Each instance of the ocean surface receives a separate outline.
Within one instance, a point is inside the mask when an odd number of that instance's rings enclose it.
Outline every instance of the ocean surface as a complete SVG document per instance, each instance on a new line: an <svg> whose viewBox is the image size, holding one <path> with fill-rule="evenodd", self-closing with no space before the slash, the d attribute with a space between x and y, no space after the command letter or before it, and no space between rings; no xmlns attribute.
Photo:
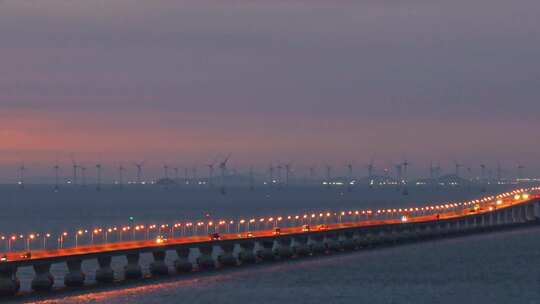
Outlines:
<svg viewBox="0 0 540 304"><path fill-rule="evenodd" d="M24 295L16 301L43 303L324 303L540 303L540 242L538 238L540 227L529 227L515 230L385 248L229 269L221 271L180 275L165 279L103 288L92 288L75 292L62 290L63 276L66 270L65 265L53 265L52 272L60 290L47 295ZM0 233L52 232L72 229L121 224L127 224L129 216L142 223L161 223L187 219L197 220L207 214L217 218L235 218L243 216L296 214L314 210L339 210L422 205L432 203L463 200L483 195L478 188L410 188L408 197L395 188L355 188L351 193L342 188L297 188L281 189L261 188L251 191L244 189L231 189L224 197L215 190L174 187L122 188L110 186L98 192L94 188L64 187L57 194L48 186L28 186L23 190L10 186L0 186L1 207L3 211L0 215ZM21 268L18 274L23 286L23 293L28 291L33 272L30 268ZM94 260L82 264L91 285L96 267ZM113 259L113 268L120 273L125 261L121 257ZM142 270L147 271L151 257L145 254L141 258ZM508 186L490 187L488 193L506 190ZM168 262L171 266L176 254L168 254Z"/></svg>

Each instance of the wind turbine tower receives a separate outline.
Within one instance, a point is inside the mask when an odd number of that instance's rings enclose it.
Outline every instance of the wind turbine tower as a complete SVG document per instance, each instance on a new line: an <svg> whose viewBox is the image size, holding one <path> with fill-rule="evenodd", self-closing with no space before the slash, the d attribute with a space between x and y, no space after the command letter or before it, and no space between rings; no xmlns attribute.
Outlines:
<svg viewBox="0 0 540 304"><path fill-rule="evenodd" d="M25 163L21 163L21 164L18 168L18 182L20 189L24 189L25 187L25 174L26 168L24 164Z"/></svg>
<svg viewBox="0 0 540 304"><path fill-rule="evenodd" d="M79 166L73 157L72 158L72 165L73 175L73 179L72 181L73 185L77 185L78 180L77 179L78 175L77 177Z"/></svg>
<svg viewBox="0 0 540 304"><path fill-rule="evenodd" d="M348 165L347 163L348 175L348 179L347 188L348 192L350 192L352 191L353 173L353 165L354 164L350 163Z"/></svg>
<svg viewBox="0 0 540 304"><path fill-rule="evenodd" d="M480 165L481 169L481 176L480 180L481 184L481 192L485 192L486 190L486 165L484 164L482 164Z"/></svg>
<svg viewBox="0 0 540 304"><path fill-rule="evenodd" d="M57 163L53 168L54 168L55 176L55 183L54 192L59 192L59 175L60 167Z"/></svg>
<svg viewBox="0 0 540 304"><path fill-rule="evenodd" d="M125 169L123 165L120 165L118 168L118 176L119 180L118 183L120 188L124 187L123 186L123 181L124 171Z"/></svg>
<svg viewBox="0 0 540 304"><path fill-rule="evenodd" d="M134 163L134 165L136 168L137 172L136 181L137 185L141 185L142 181L142 171L144 163L144 161L139 163Z"/></svg>
<svg viewBox="0 0 540 304"><path fill-rule="evenodd" d="M332 169L330 165L327 165L326 168L326 172L327 186L329 189L331 182L331 171Z"/></svg>
<svg viewBox="0 0 540 304"><path fill-rule="evenodd" d="M250 187L249 186L250 191L253 191L255 188L254 171L254 170L253 166L251 166L249 171Z"/></svg>
<svg viewBox="0 0 540 304"><path fill-rule="evenodd" d="M214 177L215 165L215 161L207 165L208 169L209 169L209 173L208 178L209 187L212 188L214 187Z"/></svg>
<svg viewBox="0 0 540 304"><path fill-rule="evenodd" d="M286 163L288 164L285 164L286 173L286 177L285 181L287 188L289 185L289 181L291 170L291 163Z"/></svg>
<svg viewBox="0 0 540 304"><path fill-rule="evenodd" d="M79 166L79 167L81 171L81 179L82 177L81 187L85 188L87 183L86 178L86 169L87 171L86 167L83 166Z"/></svg>
<svg viewBox="0 0 540 304"><path fill-rule="evenodd" d="M231 156L231 154L229 154L220 164L219 166L221 171L221 187L220 191L222 195L225 195L226 193L225 183L226 179L227 164Z"/></svg>
<svg viewBox="0 0 540 304"><path fill-rule="evenodd" d="M101 191L101 186L102 170L102 166L99 162L97 165L96 163L97 174L97 178L96 189L97 191Z"/></svg>
<svg viewBox="0 0 540 304"><path fill-rule="evenodd" d="M402 193L403 195L407 195L409 194L408 189L408 168L410 164L406 159L402 164L403 168L403 176L404 188Z"/></svg>

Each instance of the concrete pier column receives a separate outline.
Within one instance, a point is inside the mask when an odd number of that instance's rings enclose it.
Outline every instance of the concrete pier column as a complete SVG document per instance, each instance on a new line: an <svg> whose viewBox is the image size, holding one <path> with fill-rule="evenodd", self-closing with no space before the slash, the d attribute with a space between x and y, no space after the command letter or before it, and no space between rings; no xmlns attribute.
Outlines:
<svg viewBox="0 0 540 304"><path fill-rule="evenodd" d="M82 270L82 260L80 259L70 259L66 261L66 263L68 268L68 272L65 276L64 278L64 282L65 286L70 287L80 287L84 285L85 279L86 277Z"/></svg>
<svg viewBox="0 0 540 304"><path fill-rule="evenodd" d="M536 220L535 213L534 204L532 203L530 203L526 205L526 217L528 221L534 221Z"/></svg>
<svg viewBox="0 0 540 304"><path fill-rule="evenodd" d="M133 280L140 279L143 275L141 266L139 265L140 255L139 253L128 253L130 254L126 254L127 264L124 268L124 276L126 280Z"/></svg>
<svg viewBox="0 0 540 304"><path fill-rule="evenodd" d="M152 252L152 253L154 260L150 265L150 273L155 276L164 276L169 274L169 269L166 263L165 264L166 252L165 250L159 250Z"/></svg>
<svg viewBox="0 0 540 304"><path fill-rule="evenodd" d="M506 208L504 212L505 214L505 225L512 224L513 222L512 209L510 208Z"/></svg>
<svg viewBox="0 0 540 304"><path fill-rule="evenodd" d="M533 210L534 216L537 220L538 219L540 218L540 201L535 201L533 202L533 206L534 212Z"/></svg>
<svg viewBox="0 0 540 304"><path fill-rule="evenodd" d="M200 254L198 258L197 259L197 263L200 269L204 270L205 269L211 269L215 268L215 263L212 257L213 246L211 245L201 245L199 248Z"/></svg>
<svg viewBox="0 0 540 304"><path fill-rule="evenodd" d="M526 205L522 205L518 207L519 209L519 213L520 223L525 223L527 222L526 209Z"/></svg>
<svg viewBox="0 0 540 304"><path fill-rule="evenodd" d="M346 250L353 250L357 249L357 244L354 233L353 231L348 231L343 233L342 233L340 241L341 245L342 248Z"/></svg>
<svg viewBox="0 0 540 304"><path fill-rule="evenodd" d="M299 257L302 256L306 256L310 253L308 245L308 238L304 236L295 236L293 240L292 246L292 250L295 255Z"/></svg>
<svg viewBox="0 0 540 304"><path fill-rule="evenodd" d="M491 228L492 227L496 226L496 214L497 216L496 212L490 212L488 218L488 224Z"/></svg>
<svg viewBox="0 0 540 304"><path fill-rule="evenodd" d="M177 248L176 250L178 257L178 258L174 263L175 269L179 272L191 272L193 268L192 264L189 260L190 248L187 247Z"/></svg>
<svg viewBox="0 0 540 304"><path fill-rule="evenodd" d="M255 263L256 261L256 256L254 252L255 244L255 242L251 241L243 241L239 243L240 249L239 256L238 254L239 259L242 264L248 264Z"/></svg>
<svg viewBox="0 0 540 304"><path fill-rule="evenodd" d="M275 257L273 249L274 245L274 240L272 239L265 239L258 241L258 242L261 248L257 251L257 257L264 261L272 261L276 258Z"/></svg>
<svg viewBox="0 0 540 304"><path fill-rule="evenodd" d="M519 223L519 216L518 211L516 207L511 207L512 213L512 222L515 224Z"/></svg>
<svg viewBox="0 0 540 304"><path fill-rule="evenodd" d="M17 267L13 265L4 264L6 265L0 265L0 296L4 297L7 296L12 296L16 294L20 289L20 283L16 276Z"/></svg>
<svg viewBox="0 0 540 304"><path fill-rule="evenodd" d="M342 247L341 248L341 244L339 241L339 234L337 233L325 233L323 241L325 247L330 251L340 251Z"/></svg>
<svg viewBox="0 0 540 304"><path fill-rule="evenodd" d="M37 263L33 265L35 275L31 283L31 288L35 291L47 291L51 290L54 283L54 277L50 274L51 263Z"/></svg>
<svg viewBox="0 0 540 304"><path fill-rule="evenodd" d="M502 224L502 219L501 221L502 215L503 214L500 210L496 210L494 214L495 214L494 221L495 221L494 224L496 226L498 226Z"/></svg>
<svg viewBox="0 0 540 304"><path fill-rule="evenodd" d="M308 246L313 254L319 254L324 253L326 252L326 248L323 242L323 235L319 234L315 234L310 236L309 235Z"/></svg>
<svg viewBox="0 0 540 304"><path fill-rule="evenodd" d="M96 275L95 278L97 282L102 283L112 283L114 280L114 272L111 267L112 256L101 256L97 258L97 260L99 265L99 269L96 271Z"/></svg>
<svg viewBox="0 0 540 304"><path fill-rule="evenodd" d="M278 256L283 259L291 258L293 256L293 252L291 244L292 244L292 239L289 237L279 237L275 240L277 241L277 245L275 249L274 254Z"/></svg>
<svg viewBox="0 0 540 304"><path fill-rule="evenodd" d="M233 253L234 252L235 244L231 242L231 243L224 242L220 244L220 246L223 252L219 254L217 258L220 265L225 266L236 266L238 263L236 258Z"/></svg>

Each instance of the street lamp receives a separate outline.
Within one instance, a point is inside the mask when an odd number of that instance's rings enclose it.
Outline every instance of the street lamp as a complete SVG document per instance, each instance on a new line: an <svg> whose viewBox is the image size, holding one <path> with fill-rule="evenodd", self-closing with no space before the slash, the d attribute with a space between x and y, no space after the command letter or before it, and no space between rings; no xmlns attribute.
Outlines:
<svg viewBox="0 0 540 304"><path fill-rule="evenodd" d="M26 240L27 241L26 248L29 251L31 251L31 241L32 241L35 239L36 235L35 234L32 234L28 235L28 236Z"/></svg>
<svg viewBox="0 0 540 304"><path fill-rule="evenodd" d="M242 219L238 221L237 232L238 233L240 233L241 228L241 224L242 226L246 221L243 219Z"/></svg>
<svg viewBox="0 0 540 304"><path fill-rule="evenodd" d="M47 249L47 239L51 237L51 234L50 233L46 233L43 237L43 249Z"/></svg>
<svg viewBox="0 0 540 304"><path fill-rule="evenodd" d="M82 230L78 230L75 235L75 247L79 247L78 246L79 237L83 235L84 233L84 231Z"/></svg>

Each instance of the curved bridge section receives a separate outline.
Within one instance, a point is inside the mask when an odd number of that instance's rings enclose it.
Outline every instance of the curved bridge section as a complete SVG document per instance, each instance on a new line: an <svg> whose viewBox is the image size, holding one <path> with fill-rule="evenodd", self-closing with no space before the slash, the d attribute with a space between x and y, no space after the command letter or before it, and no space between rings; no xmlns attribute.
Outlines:
<svg viewBox="0 0 540 304"><path fill-rule="evenodd" d="M111 257L124 256L126 262L122 278L127 280L138 279L144 276L139 261L140 253L151 253L153 257L149 275L162 276L170 274L169 266L165 262L166 255L174 254L177 258L173 265L176 272L186 272L293 258L296 258L339 251L352 250L455 235L474 233L514 226L538 223L540 218L540 187L515 191L507 195L501 195L469 205L458 210L412 216L404 214L398 218L384 219L374 216L368 220L331 223L313 226L302 225L249 232L231 233L138 241L131 241L29 252L11 252L4 255L0 265L0 296L13 296L19 292L20 284L16 275L20 267L33 267L35 275L31 285L34 291L47 291L52 289L55 283L50 271L51 265L55 263L66 263L68 270L64 278L64 284L69 287L76 287L85 285L86 275L82 270L82 263L92 259L97 260L99 267L96 271L95 278L98 283L109 283L115 281L115 274L111 266ZM196 249L199 253L196 261L193 265L187 257Z"/></svg>

